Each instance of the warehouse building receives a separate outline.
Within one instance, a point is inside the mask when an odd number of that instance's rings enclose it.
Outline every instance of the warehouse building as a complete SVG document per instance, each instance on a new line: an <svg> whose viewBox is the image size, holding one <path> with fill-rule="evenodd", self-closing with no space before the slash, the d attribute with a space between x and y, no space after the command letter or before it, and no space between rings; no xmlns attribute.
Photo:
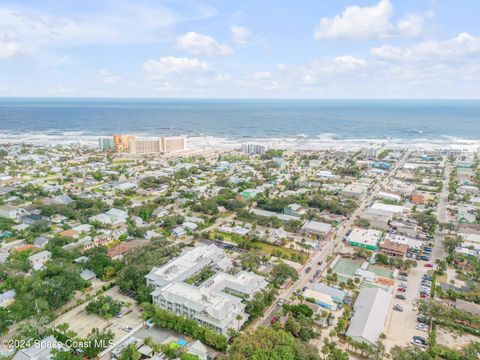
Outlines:
<svg viewBox="0 0 480 360"><path fill-rule="evenodd" d="M357 341L364 342L371 344L375 344L378 340L379 336L384 330L386 319L392 299L392 295L383 289L377 288L362 288L354 305L354 313L347 331L346 335Z"/></svg>

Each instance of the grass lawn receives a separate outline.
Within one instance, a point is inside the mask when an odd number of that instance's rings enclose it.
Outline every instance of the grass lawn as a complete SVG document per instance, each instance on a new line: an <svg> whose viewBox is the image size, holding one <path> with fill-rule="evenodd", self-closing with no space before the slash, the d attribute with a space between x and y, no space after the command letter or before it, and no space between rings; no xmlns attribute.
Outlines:
<svg viewBox="0 0 480 360"><path fill-rule="evenodd" d="M257 241L250 242L253 246L266 254L271 255L278 256L280 251L283 254L285 259L295 261L303 264L308 258L308 254L302 252L297 250L284 247L278 245L261 242ZM221 236L223 240L232 243L238 243L238 237L231 234L220 232L215 230L212 239L217 238L217 234ZM303 256L303 261L298 260L296 259ZM297 255L297 258L292 258L292 255Z"/></svg>

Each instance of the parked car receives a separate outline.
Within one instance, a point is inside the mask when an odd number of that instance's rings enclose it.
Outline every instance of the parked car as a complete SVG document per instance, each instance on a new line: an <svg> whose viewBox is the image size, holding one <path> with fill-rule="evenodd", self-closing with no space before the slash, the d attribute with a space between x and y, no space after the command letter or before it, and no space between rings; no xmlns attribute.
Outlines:
<svg viewBox="0 0 480 360"><path fill-rule="evenodd" d="M430 257L425 255L421 255L423 256L420 256L420 260L427 261L431 260L430 259Z"/></svg>
<svg viewBox="0 0 480 360"><path fill-rule="evenodd" d="M152 319L147 319L149 320L146 320L145 324L150 328L154 326L154 323Z"/></svg>
<svg viewBox="0 0 480 360"><path fill-rule="evenodd" d="M413 339L419 340L425 343L427 342L426 338L425 338L421 336L413 336Z"/></svg>
<svg viewBox="0 0 480 360"><path fill-rule="evenodd" d="M398 304L395 304L393 308L394 310L398 311L403 312L404 309L402 305Z"/></svg>
<svg viewBox="0 0 480 360"><path fill-rule="evenodd" d="M412 338L411 343L413 344L421 347L424 348L426 347L426 342L424 342L420 340Z"/></svg>
<svg viewBox="0 0 480 360"><path fill-rule="evenodd" d="M397 294L396 297L398 299L405 300L406 299L405 295L399 294Z"/></svg>
<svg viewBox="0 0 480 360"><path fill-rule="evenodd" d="M422 331L426 331L424 332L428 331L428 326L426 324L420 323L418 325L417 323L416 329Z"/></svg>
<svg viewBox="0 0 480 360"><path fill-rule="evenodd" d="M428 263L427 262L424 266L428 268L432 268L434 266L432 264Z"/></svg>
<svg viewBox="0 0 480 360"><path fill-rule="evenodd" d="M271 322L269 323L273 324L278 321L278 317L274 316L271 320Z"/></svg>
<svg viewBox="0 0 480 360"><path fill-rule="evenodd" d="M398 273L400 274L399 275L406 277L408 277L408 273L407 273L403 271Z"/></svg>
<svg viewBox="0 0 480 360"><path fill-rule="evenodd" d="M426 323L426 318L422 316L418 316L417 319L418 322L422 323Z"/></svg>
<svg viewBox="0 0 480 360"><path fill-rule="evenodd" d="M311 267L307 267L305 271L305 273L309 273L312 269Z"/></svg>
<svg viewBox="0 0 480 360"><path fill-rule="evenodd" d="M420 294L420 298L424 299L428 299L429 297L429 295L427 294Z"/></svg>
<svg viewBox="0 0 480 360"><path fill-rule="evenodd" d="M402 281L408 281L408 278L404 276L399 276L399 278L398 279Z"/></svg>
<svg viewBox="0 0 480 360"><path fill-rule="evenodd" d="M409 286L405 283L400 283L398 286L402 288L406 288L405 289Z"/></svg>
<svg viewBox="0 0 480 360"><path fill-rule="evenodd" d="M122 326L122 330L127 331L125 332L130 332L134 329L130 326Z"/></svg>
<svg viewBox="0 0 480 360"><path fill-rule="evenodd" d="M120 312L119 312L114 315L116 318L120 318L124 315Z"/></svg>
<svg viewBox="0 0 480 360"><path fill-rule="evenodd" d="M400 292L406 292L406 289L404 288L398 288L397 291Z"/></svg>

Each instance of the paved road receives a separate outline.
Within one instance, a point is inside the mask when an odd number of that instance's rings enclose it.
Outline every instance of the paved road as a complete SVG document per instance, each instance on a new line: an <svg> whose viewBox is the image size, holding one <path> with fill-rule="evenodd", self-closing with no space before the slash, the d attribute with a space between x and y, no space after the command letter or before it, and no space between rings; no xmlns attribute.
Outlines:
<svg viewBox="0 0 480 360"><path fill-rule="evenodd" d="M341 242L343 238L352 228L356 220L363 210L371 204L382 187L387 185L391 179L395 176L396 172L404 165L408 157L408 151L405 151L402 157L397 163L395 167L385 175L380 181L375 184L369 192L366 198L360 203L358 208L352 213L348 220L334 229L327 239L322 241L322 246L316 251L312 255L308 263L302 268L297 281L293 283L281 292L277 301L264 312L264 316L253 323L252 326L255 327L259 325L268 325L276 312L278 308L278 300L282 299L282 301L289 300L296 289L301 289L308 284L310 279L317 270L323 271L328 264L326 264L327 257L334 254L335 250ZM307 266L312 268L309 273L304 273ZM321 266L319 263L321 260Z"/></svg>
<svg viewBox="0 0 480 360"><path fill-rule="evenodd" d="M437 208L437 219L439 223L445 223L449 221L448 216L447 208L449 203L448 198L449 190L450 170L450 166L448 162L446 162L445 171L445 176L442 190L439 196ZM443 244L443 240L445 235L445 231L438 229L435 234L434 239L434 246L432 252L432 260L444 259L446 256Z"/></svg>

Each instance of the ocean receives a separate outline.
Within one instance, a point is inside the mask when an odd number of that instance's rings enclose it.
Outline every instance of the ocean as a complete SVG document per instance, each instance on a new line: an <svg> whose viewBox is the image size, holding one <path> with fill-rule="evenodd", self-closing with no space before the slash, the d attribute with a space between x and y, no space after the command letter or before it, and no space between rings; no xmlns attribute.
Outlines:
<svg viewBox="0 0 480 360"><path fill-rule="evenodd" d="M279 146L313 148L341 144L356 145L365 143L473 145L480 139L480 100L220 100L160 99L82 99L48 98L0 98L0 142L15 142L19 141L35 143L76 142L95 143L95 137L117 133L131 133L139 136L186 135L197 145L220 146L255 141Z"/></svg>

